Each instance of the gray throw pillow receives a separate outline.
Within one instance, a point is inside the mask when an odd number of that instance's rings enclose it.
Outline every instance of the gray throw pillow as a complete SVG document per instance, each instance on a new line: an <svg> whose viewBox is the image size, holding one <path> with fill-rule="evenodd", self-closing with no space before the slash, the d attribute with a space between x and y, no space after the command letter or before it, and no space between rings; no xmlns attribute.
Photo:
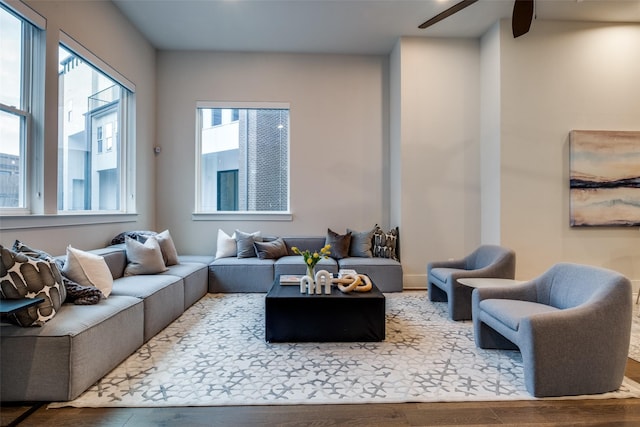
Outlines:
<svg viewBox="0 0 640 427"><path fill-rule="evenodd" d="M349 256L354 257L365 257L370 258L373 256L372 251L372 240L374 233L376 229L374 228L368 231L362 232L355 231L347 228L347 232L351 232L351 240L349 250Z"/></svg>
<svg viewBox="0 0 640 427"><path fill-rule="evenodd" d="M256 252L259 259L277 259L283 256L288 255L286 246L282 238L277 238L276 240L265 242L254 242L255 253Z"/></svg>
<svg viewBox="0 0 640 427"><path fill-rule="evenodd" d="M151 236L146 240L144 244L127 236L125 239L126 255L129 262L124 271L124 276L140 275L161 273L168 270L165 265L159 243L155 237Z"/></svg>
<svg viewBox="0 0 640 427"><path fill-rule="evenodd" d="M256 251L254 247L254 242L262 242L261 232L257 231L252 233L248 233L237 230L235 231L237 250L237 258L245 258L256 257Z"/></svg>
<svg viewBox="0 0 640 427"><path fill-rule="evenodd" d="M348 232L344 235L340 235L336 233L330 229L328 229L325 244L330 245L330 256L335 259L341 259L349 256L349 250L351 239L351 234L352 233Z"/></svg>

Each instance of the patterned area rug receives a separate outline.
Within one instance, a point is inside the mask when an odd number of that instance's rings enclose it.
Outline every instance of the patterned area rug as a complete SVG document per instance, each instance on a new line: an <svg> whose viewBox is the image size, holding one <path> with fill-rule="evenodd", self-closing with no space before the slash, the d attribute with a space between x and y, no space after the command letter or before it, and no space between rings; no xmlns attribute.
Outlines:
<svg viewBox="0 0 640 427"><path fill-rule="evenodd" d="M471 322L454 322L447 319L446 304L429 302L425 292L386 294L386 341L377 343L267 343L264 339L264 294L209 294L76 400L49 406L106 407L208 406L226 405L383 403L404 402L518 400L535 399L524 390L522 357L518 351L481 350L475 347ZM589 398L615 398L640 397L640 385L626 379L619 391Z"/></svg>

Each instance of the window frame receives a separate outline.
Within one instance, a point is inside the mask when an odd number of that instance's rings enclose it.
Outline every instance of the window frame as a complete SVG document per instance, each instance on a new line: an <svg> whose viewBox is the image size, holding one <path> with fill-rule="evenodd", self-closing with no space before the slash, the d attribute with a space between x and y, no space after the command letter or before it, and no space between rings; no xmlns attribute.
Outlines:
<svg viewBox="0 0 640 427"><path fill-rule="evenodd" d="M289 111L289 117L291 117L291 107L289 102L243 102L231 101L227 102L217 101L197 101L195 111L196 138L195 163L195 204L191 219L198 221L236 220L259 221L292 221L291 204L291 144L289 139L287 154L287 177L288 183L287 190L288 210L284 211L202 211L202 204L202 128L203 124L200 110L216 108L231 109L285 109Z"/></svg>
<svg viewBox="0 0 640 427"><path fill-rule="evenodd" d="M20 216L29 215L43 210L42 195L43 182L42 175L43 161L39 160L42 156L36 154L43 152L44 148L42 124L44 120L44 82L45 78L44 55L46 47L46 20L30 8L22 3L10 4L2 1L1 8L21 21L21 50L22 54L21 71L20 105L16 106L0 103L0 110L7 114L20 117L20 126L23 130L20 134L20 158L19 207L0 207L0 216L4 217L13 215Z"/></svg>
<svg viewBox="0 0 640 427"><path fill-rule="evenodd" d="M66 215L76 216L80 215L95 216L126 215L136 214L135 180L135 108L136 100L135 84L130 81L70 36L60 30L58 45L80 57L83 61L121 86L121 94L124 95L120 100L118 119L118 128L121 149L119 155L119 163L121 170L119 193L119 210L64 210L56 209L57 215L68 216ZM59 193L58 185L56 185L57 193ZM61 95L58 93L58 102ZM58 207L59 201L55 201Z"/></svg>

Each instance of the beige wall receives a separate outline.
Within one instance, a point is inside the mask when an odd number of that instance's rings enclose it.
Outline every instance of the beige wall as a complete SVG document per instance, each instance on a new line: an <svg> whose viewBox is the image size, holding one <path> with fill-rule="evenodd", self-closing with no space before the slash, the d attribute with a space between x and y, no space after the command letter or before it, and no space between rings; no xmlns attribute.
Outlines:
<svg viewBox="0 0 640 427"><path fill-rule="evenodd" d="M397 183L391 188L399 197L399 210L395 215L399 216L401 249L405 287L426 287L426 266L429 261L460 257L478 246L480 239L479 98L480 52L478 40L458 39L402 38L394 48L392 69L393 82L391 87L399 91L399 107L391 111L394 132L391 142L392 152L397 152L399 159L392 170Z"/></svg>
<svg viewBox="0 0 640 427"><path fill-rule="evenodd" d="M500 42L501 102L501 158L500 163L501 185L501 242L517 251L517 277L524 279L538 275L555 262L568 261L606 267L619 271L637 282L640 278L640 234L637 228L570 228L569 223L569 161L568 134L572 129L595 130L640 130L640 25L607 25L603 24L535 21L530 34L514 40L511 35L509 21L503 21L501 28Z"/></svg>
<svg viewBox="0 0 640 427"><path fill-rule="evenodd" d="M327 226L338 232L344 232L346 227L358 230L368 230L376 223L387 226L388 216L386 157L388 152L387 59L382 56L306 55L284 54L188 52L164 52L158 54L158 142L163 151L157 156L158 214L158 229L169 228L179 250L185 252L214 254L218 227L231 234L236 228L246 231L261 230L263 234L280 235L326 235ZM290 103L290 193L292 221L267 221L233 220L193 221L194 201L195 122L197 101L249 101Z"/></svg>

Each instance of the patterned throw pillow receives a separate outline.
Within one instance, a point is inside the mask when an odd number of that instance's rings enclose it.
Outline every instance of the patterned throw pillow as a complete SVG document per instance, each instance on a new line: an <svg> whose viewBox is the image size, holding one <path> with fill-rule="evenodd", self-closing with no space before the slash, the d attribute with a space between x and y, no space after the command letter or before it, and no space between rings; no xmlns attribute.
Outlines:
<svg viewBox="0 0 640 427"><path fill-rule="evenodd" d="M399 261L399 250L398 241L399 233L398 226L385 233L377 224L375 230L373 237L373 257L388 258Z"/></svg>
<svg viewBox="0 0 640 427"><path fill-rule="evenodd" d="M325 245L330 245L330 256L335 259L341 259L349 256L349 249L351 241L351 232L347 232L345 235L341 235L335 232L328 228L327 235L325 241Z"/></svg>
<svg viewBox="0 0 640 427"><path fill-rule="evenodd" d="M16 252L21 253L31 258L38 259L46 261L54 262L58 268L61 273L62 269L63 263L48 253L41 250L32 248L28 246L19 240L15 240L12 250ZM66 286L62 286L60 289L60 300L64 303L67 297Z"/></svg>
<svg viewBox="0 0 640 427"><path fill-rule="evenodd" d="M53 317L60 308L63 302L62 295L64 286L62 277L56 263L50 260L35 259L11 250L0 245L0 299L44 298L44 301L36 306L20 311L8 316L9 321L20 326L41 326Z"/></svg>

